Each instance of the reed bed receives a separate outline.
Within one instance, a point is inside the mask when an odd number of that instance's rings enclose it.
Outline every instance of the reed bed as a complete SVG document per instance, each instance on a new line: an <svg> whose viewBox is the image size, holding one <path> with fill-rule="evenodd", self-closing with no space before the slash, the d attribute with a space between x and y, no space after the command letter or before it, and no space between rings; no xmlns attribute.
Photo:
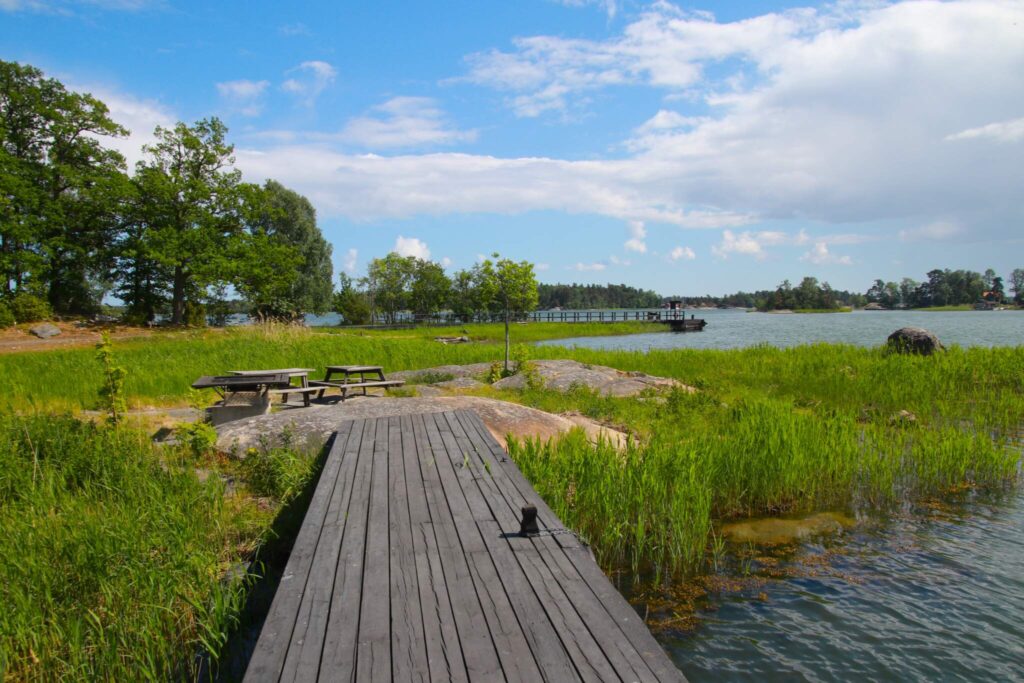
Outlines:
<svg viewBox="0 0 1024 683"><path fill-rule="evenodd" d="M703 429L682 429L664 414L646 441L633 441L621 452L605 442L594 447L580 432L547 443L509 441L510 455L560 518L590 542L600 562L607 568L629 567L635 572L681 574L701 569L715 542L715 524L732 518L801 513L831 509L878 510L954 490L1003 488L1017 481L1019 452L983 431L954 426L927 428L908 423L865 422L848 413L817 414L799 410L785 401L756 399L729 406L702 410Z"/></svg>

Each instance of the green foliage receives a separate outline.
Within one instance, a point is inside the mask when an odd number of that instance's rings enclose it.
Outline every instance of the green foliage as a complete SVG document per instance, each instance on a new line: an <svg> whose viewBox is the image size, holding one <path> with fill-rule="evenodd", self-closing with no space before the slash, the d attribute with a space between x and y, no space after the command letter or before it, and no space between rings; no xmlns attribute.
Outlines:
<svg viewBox="0 0 1024 683"><path fill-rule="evenodd" d="M341 315L343 324L356 325L364 325L371 322L371 312L367 294L357 289L349 276L345 273L340 273L340 289L335 293L333 303L333 310Z"/></svg>
<svg viewBox="0 0 1024 683"><path fill-rule="evenodd" d="M312 456L286 448L275 449L257 448L249 448L242 464L250 490L256 495L273 497L283 502L287 502L301 492L313 475L315 460Z"/></svg>
<svg viewBox="0 0 1024 683"><path fill-rule="evenodd" d="M624 284L610 284L605 285L591 284L551 284L539 283L538 288L538 307L542 309L560 308L569 309L642 308L656 308L661 306L663 297L654 291L635 288Z"/></svg>
<svg viewBox="0 0 1024 683"><path fill-rule="evenodd" d="M455 375L451 373L439 372L425 372L414 375L405 381L407 385L424 384L434 384L449 381L455 379Z"/></svg>
<svg viewBox="0 0 1024 683"><path fill-rule="evenodd" d="M127 371L122 367L116 365L109 333L103 333L101 340L96 346L97 350L96 358L100 361L103 375L103 380L99 393L102 409L107 413L109 422L114 425L118 424L127 410L127 402L125 397L124 386Z"/></svg>
<svg viewBox="0 0 1024 683"><path fill-rule="evenodd" d="M69 91L58 81L46 78L38 68L0 60L0 182L0 218L4 247L0 259L4 292L31 292L43 295L58 313L92 311L97 308L103 292L96 284L110 264L110 246L127 180L122 155L101 145L102 138L123 136L128 132L109 117L107 106L90 95Z"/></svg>
<svg viewBox="0 0 1024 683"><path fill-rule="evenodd" d="M48 302L40 297L26 293L19 293L10 299L9 304L11 312L18 323L29 323L41 321L49 319L52 315L52 310Z"/></svg>
<svg viewBox="0 0 1024 683"><path fill-rule="evenodd" d="M514 364L514 374L523 375L525 381L525 385L528 390L538 390L543 389L543 379L539 373L536 365L531 359L530 347L524 344L516 344L511 351L511 357Z"/></svg>
<svg viewBox="0 0 1024 683"><path fill-rule="evenodd" d="M421 316L429 316L438 313L448 300L451 288L451 283L440 264L427 260L415 259L409 297L409 307L412 312Z"/></svg>
<svg viewBox="0 0 1024 683"><path fill-rule="evenodd" d="M7 680L192 680L199 676L196 652L205 647L215 658L242 607L244 583L223 579L223 570L236 545L253 532L242 532L232 521L222 499L223 488L218 477L199 482L191 465L180 465L155 448L145 434L52 415L20 416L0 414L0 593L0 669Z"/></svg>
<svg viewBox="0 0 1024 683"><path fill-rule="evenodd" d="M218 436L214 426L204 422L183 423L174 430L178 443L188 450L195 457L201 457L211 452L214 448Z"/></svg>
<svg viewBox="0 0 1024 683"><path fill-rule="evenodd" d="M15 318L10 308L6 302L0 300L0 328L6 328L10 327L16 323Z"/></svg>

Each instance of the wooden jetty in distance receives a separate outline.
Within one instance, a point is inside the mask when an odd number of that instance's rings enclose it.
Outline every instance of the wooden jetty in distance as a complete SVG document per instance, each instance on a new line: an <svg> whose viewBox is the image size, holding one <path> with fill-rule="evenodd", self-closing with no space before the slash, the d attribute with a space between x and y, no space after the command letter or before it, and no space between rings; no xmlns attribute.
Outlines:
<svg viewBox="0 0 1024 683"><path fill-rule="evenodd" d="M633 681L686 682L632 608L605 577L588 550L547 507L474 412L458 411L341 422L245 675L245 681ZM535 508L538 534L519 534Z"/></svg>

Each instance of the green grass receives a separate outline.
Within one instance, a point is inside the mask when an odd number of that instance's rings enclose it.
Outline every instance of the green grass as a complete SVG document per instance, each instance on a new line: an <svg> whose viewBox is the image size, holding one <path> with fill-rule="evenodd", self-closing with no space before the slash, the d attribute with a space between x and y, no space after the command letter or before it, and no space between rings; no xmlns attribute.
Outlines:
<svg viewBox="0 0 1024 683"><path fill-rule="evenodd" d="M200 482L194 456L178 450L156 448L144 433L95 425L64 416L4 416L0 416L0 625L0 680L175 680L196 678L201 652L216 657L237 619L249 579L226 574L233 563L247 561L266 536L271 520L283 498L275 499L269 509L243 504L239 495L229 495L215 473ZM246 487L248 471L260 470L253 480L265 488L264 495L281 495L285 486L299 487L311 471L311 461L277 452L254 460L247 470L235 465L238 487Z"/></svg>
<svg viewBox="0 0 1024 683"><path fill-rule="evenodd" d="M1006 444L1024 414L1024 348L958 348L930 357L892 355L878 349L824 344L786 349L763 346L730 351L684 350L641 352L531 347L533 358L566 358L677 379L700 390L624 399L600 396L580 388L564 394L538 388L489 394L556 412L575 410L632 434L636 440L625 452L586 443L578 432L550 444L512 444L512 456L560 517L590 540L603 565L673 573L699 570L715 543L717 525L735 517L846 508L876 510L952 491L1006 487L1017 481L1019 453ZM0 665L14 679L191 677L198 650L218 651L237 614L241 588L219 581L230 562L250 557L266 536L274 510L257 512L247 494L284 500L303 488L312 461L293 454L255 454L241 464L229 461L203 465L235 475L244 492L229 496L215 475L200 483L189 455L153 448L142 434L82 425L68 418L39 415L40 409L95 407L101 376L92 348L1 356L8 408L28 415L0 417ZM132 404L185 404L194 378L238 368L321 367L329 363L380 363L387 371L497 360L503 347L495 342L442 346L425 330L345 334L286 329L250 329L157 337L114 344L118 363L128 370L126 389ZM555 325L513 327L514 342L559 332L575 335L590 327L621 332L615 325ZM501 339L500 324L471 332L476 338Z"/></svg>
<svg viewBox="0 0 1024 683"><path fill-rule="evenodd" d="M446 364L499 360L503 348L491 343L446 345L434 341L430 329L323 333L304 329L272 327L203 331L126 340L113 344L118 363L127 369L126 391L131 406L186 404L190 385L199 376L224 374L233 369L266 369L282 367L309 367L321 372L327 364L380 364L388 371L422 368ZM8 389L0 404L17 411L33 407L50 410L92 409L98 405L97 388L101 381L100 366L91 347L73 349L0 355L0 369ZM635 329L637 324L551 324L514 325L512 337L514 343L550 338L559 331L575 335L599 332L621 334ZM503 328L499 323L471 329L474 338L503 339Z"/></svg>

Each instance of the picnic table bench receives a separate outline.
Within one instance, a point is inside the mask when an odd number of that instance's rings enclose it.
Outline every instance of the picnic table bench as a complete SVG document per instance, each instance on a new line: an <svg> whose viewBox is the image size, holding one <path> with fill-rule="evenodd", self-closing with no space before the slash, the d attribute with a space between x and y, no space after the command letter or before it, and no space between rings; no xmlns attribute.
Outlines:
<svg viewBox="0 0 1024 683"><path fill-rule="evenodd" d="M367 396L367 388L378 388L395 387L404 385L404 380L387 380L384 375L382 366L370 365L327 365L324 380L309 381L309 386L319 388L318 398L322 399L327 389L332 388L338 389L340 393L340 400L345 401L351 389L362 389L362 395ZM367 375L375 376L377 378L366 380ZM336 375L341 375L340 379L333 379Z"/></svg>
<svg viewBox="0 0 1024 683"><path fill-rule="evenodd" d="M287 403L289 394L298 394L302 396L304 405L308 407L311 402L311 395L317 393L320 389L309 386L308 374L315 370L308 368L285 368L270 370L234 370L230 371L232 375L243 377L249 377L267 374L286 374L289 378L288 386L269 389L267 393L271 395L281 395L283 402ZM299 386L291 385L290 379L299 378Z"/></svg>
<svg viewBox="0 0 1024 683"><path fill-rule="evenodd" d="M202 376L192 383L192 389L212 388L219 394L226 405L232 396L239 393L253 393L266 396L272 390L290 386L290 378L287 373L279 372L262 372L243 375L213 376Z"/></svg>

